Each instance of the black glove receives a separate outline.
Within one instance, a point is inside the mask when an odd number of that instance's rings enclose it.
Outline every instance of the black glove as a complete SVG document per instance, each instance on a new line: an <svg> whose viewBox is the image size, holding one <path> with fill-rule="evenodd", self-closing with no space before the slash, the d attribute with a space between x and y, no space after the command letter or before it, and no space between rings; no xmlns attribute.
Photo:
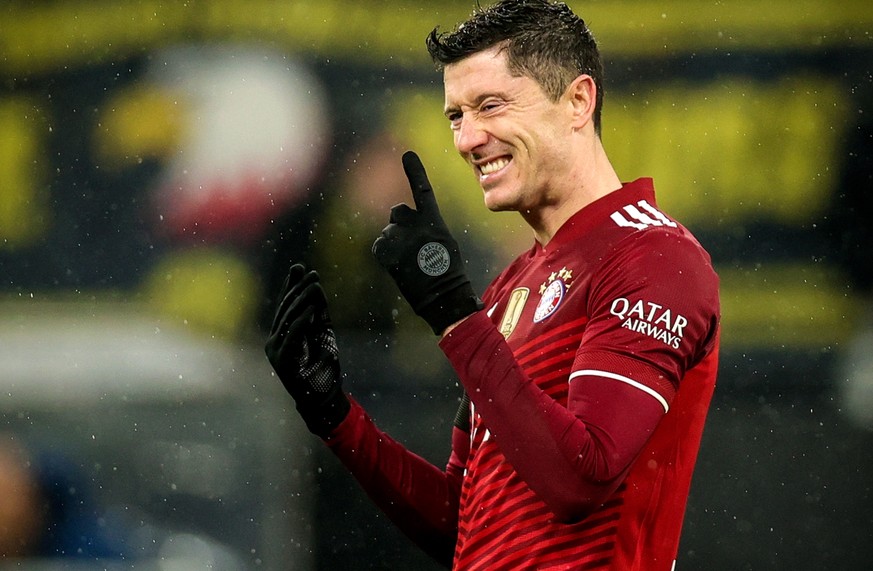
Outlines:
<svg viewBox="0 0 873 571"><path fill-rule="evenodd" d="M337 344L328 313L326 298L315 271L306 272L304 265L296 264L291 267L282 290L274 320L265 347L267 357L287 391L294 398L297 410L311 432L325 438L346 416L350 409L349 400L343 392Z"/></svg>
<svg viewBox="0 0 873 571"><path fill-rule="evenodd" d="M483 308L483 303L475 293L465 272L458 245L443 220L424 168L418 156L410 150L401 157L411 188L417 211L402 203L392 208L388 225L373 245L373 253L379 263L386 268L415 312L425 320L437 335L441 334L448 326Z"/></svg>

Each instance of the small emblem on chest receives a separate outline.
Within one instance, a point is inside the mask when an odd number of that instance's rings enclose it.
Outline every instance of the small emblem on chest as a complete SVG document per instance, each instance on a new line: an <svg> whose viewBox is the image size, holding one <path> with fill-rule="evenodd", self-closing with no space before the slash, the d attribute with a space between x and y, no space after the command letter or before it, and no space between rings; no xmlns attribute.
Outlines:
<svg viewBox="0 0 873 571"><path fill-rule="evenodd" d="M510 296L507 306L500 324L500 331L506 339L513 332L519 320L522 311L530 293L529 289L525 287L521 287L513 290Z"/></svg>
<svg viewBox="0 0 873 571"><path fill-rule="evenodd" d="M565 297L567 290L571 287L573 279L573 270L569 270L565 267L559 271L551 273L546 281L541 285L539 290L541 297L536 309L533 319L535 323L539 323L554 313L558 308Z"/></svg>

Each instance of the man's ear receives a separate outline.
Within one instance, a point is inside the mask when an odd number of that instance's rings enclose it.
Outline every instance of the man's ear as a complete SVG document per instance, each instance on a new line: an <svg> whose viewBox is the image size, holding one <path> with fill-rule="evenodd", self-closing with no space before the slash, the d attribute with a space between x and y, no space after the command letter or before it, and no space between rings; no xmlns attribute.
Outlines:
<svg viewBox="0 0 873 571"><path fill-rule="evenodd" d="M596 92L597 88L593 78L589 75L585 74L581 74L571 82L565 91L564 97L571 108L572 118L572 127L579 129L590 123L593 123L593 117L596 104Z"/></svg>

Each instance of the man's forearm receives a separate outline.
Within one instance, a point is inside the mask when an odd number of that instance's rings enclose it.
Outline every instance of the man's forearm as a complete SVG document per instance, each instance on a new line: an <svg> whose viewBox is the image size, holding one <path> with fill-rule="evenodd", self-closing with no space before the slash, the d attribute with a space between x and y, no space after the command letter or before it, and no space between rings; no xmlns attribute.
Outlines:
<svg viewBox="0 0 873 571"><path fill-rule="evenodd" d="M420 547L435 559L445 564L450 564L457 533L458 502L460 487L461 467L451 465L447 471L443 471L406 448L376 427L372 420L358 403L352 400L352 407L348 416L326 440L328 446L347 468L378 507L408 536Z"/></svg>
<svg viewBox="0 0 873 571"><path fill-rule="evenodd" d="M625 387L592 381L591 386L599 401L619 399L636 413L633 429L617 428L627 420L605 418L594 412L588 422L541 390L524 372L501 335L484 314L475 314L441 340L441 345L500 449L521 477L560 520L567 521L577 520L599 505L614 491L664 411L651 406L654 400L640 392L626 391Z"/></svg>

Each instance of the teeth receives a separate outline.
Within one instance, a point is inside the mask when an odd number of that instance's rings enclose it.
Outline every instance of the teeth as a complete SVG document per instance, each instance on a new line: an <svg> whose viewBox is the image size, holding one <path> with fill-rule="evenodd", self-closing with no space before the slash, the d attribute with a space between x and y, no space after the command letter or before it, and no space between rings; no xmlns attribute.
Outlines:
<svg viewBox="0 0 873 571"><path fill-rule="evenodd" d="M502 158L496 160L480 166L480 170L482 174L487 175L497 171L501 169L507 165L509 161L506 159Z"/></svg>

